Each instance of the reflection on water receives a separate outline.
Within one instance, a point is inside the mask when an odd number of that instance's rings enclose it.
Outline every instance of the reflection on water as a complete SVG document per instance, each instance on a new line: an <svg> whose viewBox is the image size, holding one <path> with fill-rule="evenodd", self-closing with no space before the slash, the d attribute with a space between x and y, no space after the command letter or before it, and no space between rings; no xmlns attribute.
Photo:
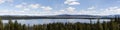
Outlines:
<svg viewBox="0 0 120 30"><path fill-rule="evenodd" d="M19 23L26 24L45 24L57 22L62 22L63 23L68 22L73 23L77 22L86 23L90 23L90 19L23 19L21 20L17 20ZM111 20L109 19L100 19L101 24L103 21L109 22ZM92 23L96 23L97 21L97 19L92 19ZM7 20L3 20L3 23L7 23L9 21ZM14 22L15 20L11 20Z"/></svg>

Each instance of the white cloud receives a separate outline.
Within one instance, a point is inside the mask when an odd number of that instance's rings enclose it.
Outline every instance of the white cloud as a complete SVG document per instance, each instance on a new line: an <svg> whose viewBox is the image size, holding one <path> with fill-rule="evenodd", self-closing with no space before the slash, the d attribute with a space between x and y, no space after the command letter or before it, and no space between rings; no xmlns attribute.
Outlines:
<svg viewBox="0 0 120 30"><path fill-rule="evenodd" d="M27 11L31 10L28 8L23 8L23 10Z"/></svg>
<svg viewBox="0 0 120 30"><path fill-rule="evenodd" d="M23 8L24 6L20 4L21 5L17 5L14 7L19 8Z"/></svg>
<svg viewBox="0 0 120 30"><path fill-rule="evenodd" d="M75 14L82 15L80 14L84 15L82 14L87 15L111 15L116 14L120 14L120 8L118 7L110 7L105 9L97 10L81 10L77 11L76 8L70 7L67 8L56 12L56 13L61 14ZM92 9L92 8L91 7L91 9ZM93 7L93 9L94 9L94 8Z"/></svg>
<svg viewBox="0 0 120 30"><path fill-rule="evenodd" d="M78 11L78 14L90 15L96 15L96 13L99 13L95 10L82 10Z"/></svg>
<svg viewBox="0 0 120 30"><path fill-rule="evenodd" d="M48 11L54 9L48 6L44 6L40 8L44 9L42 10L47 10Z"/></svg>
<svg viewBox="0 0 120 30"><path fill-rule="evenodd" d="M66 8L66 10L70 12L74 12L76 8L70 7Z"/></svg>
<svg viewBox="0 0 120 30"><path fill-rule="evenodd" d="M6 1L4 0L0 0L0 4L4 3Z"/></svg>
<svg viewBox="0 0 120 30"><path fill-rule="evenodd" d="M35 15L40 16L40 12L35 11L31 11L19 10L12 10L8 9L10 10L0 10L0 15Z"/></svg>
<svg viewBox="0 0 120 30"><path fill-rule="evenodd" d="M118 7L109 7L109 8L98 10L81 10L77 13L82 14L95 15L111 15L116 14L120 14L120 8Z"/></svg>
<svg viewBox="0 0 120 30"><path fill-rule="evenodd" d="M19 10L3 10L5 11L1 10L0 11L0 15L26 15L33 16L37 16L50 15L56 15L52 13L55 13L52 11L34 11L30 10L32 11Z"/></svg>
<svg viewBox="0 0 120 30"><path fill-rule="evenodd" d="M29 6L32 8L36 9L40 7L40 4L30 4Z"/></svg>
<svg viewBox="0 0 120 30"><path fill-rule="evenodd" d="M17 8L23 9L23 10L27 8L27 10L30 9L28 10L33 9L38 9L40 6L40 4L32 4L22 3L14 6Z"/></svg>
<svg viewBox="0 0 120 30"><path fill-rule="evenodd" d="M104 15L109 15L116 14L120 14L120 8L118 7L110 7L106 9L102 9L104 10L99 14Z"/></svg>
<svg viewBox="0 0 120 30"><path fill-rule="evenodd" d="M63 3L69 5L81 5L79 4L81 3L76 0L67 0Z"/></svg>
<svg viewBox="0 0 120 30"><path fill-rule="evenodd" d="M24 1L23 3L16 5L15 4L15 8L19 8L22 9L26 8L30 8L29 5L30 4L25 3Z"/></svg>
<svg viewBox="0 0 120 30"><path fill-rule="evenodd" d="M13 2L13 0L0 0L0 4L8 2Z"/></svg>
<svg viewBox="0 0 120 30"><path fill-rule="evenodd" d="M65 12L65 10L60 10L61 12Z"/></svg>
<svg viewBox="0 0 120 30"><path fill-rule="evenodd" d="M49 6L43 6L39 4L32 4L22 3L17 5L14 7L21 9L22 11L20 12L25 12L21 15L35 15L39 16L40 15L47 15L52 13L50 10L54 9L53 8ZM35 9L42 9L44 11L37 10ZM16 13L17 13L17 12L16 11ZM18 12L18 14L19 14L19 13Z"/></svg>
<svg viewBox="0 0 120 30"><path fill-rule="evenodd" d="M23 10L32 10L30 9L34 10L32 9L38 9L47 10L48 11L54 9L52 7L48 6L43 6L39 4L31 4L23 3L21 4L15 5L15 7Z"/></svg>
<svg viewBox="0 0 120 30"><path fill-rule="evenodd" d="M66 14L66 11L64 10L58 10L60 11L55 11L54 13L55 15L62 14Z"/></svg>
<svg viewBox="0 0 120 30"><path fill-rule="evenodd" d="M54 12L54 14L76 14L75 11L76 13L76 8L72 7L67 7L67 8Z"/></svg>

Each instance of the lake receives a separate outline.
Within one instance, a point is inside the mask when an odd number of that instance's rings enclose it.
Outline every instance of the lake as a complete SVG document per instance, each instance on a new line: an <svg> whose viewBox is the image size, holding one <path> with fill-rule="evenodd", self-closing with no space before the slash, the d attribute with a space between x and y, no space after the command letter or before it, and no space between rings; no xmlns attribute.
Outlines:
<svg viewBox="0 0 120 30"><path fill-rule="evenodd" d="M90 19L18 19L17 21L22 24L31 24L29 25L38 24L46 24L50 23L59 22L65 23L68 22L73 23L77 22L84 23L90 23ZM101 24L103 21L108 22L111 20L109 19L100 19ZM92 23L96 23L97 21L97 19L91 19L92 21ZM7 23L9 21L7 20L3 20L3 23ZM11 20L14 22L16 20Z"/></svg>

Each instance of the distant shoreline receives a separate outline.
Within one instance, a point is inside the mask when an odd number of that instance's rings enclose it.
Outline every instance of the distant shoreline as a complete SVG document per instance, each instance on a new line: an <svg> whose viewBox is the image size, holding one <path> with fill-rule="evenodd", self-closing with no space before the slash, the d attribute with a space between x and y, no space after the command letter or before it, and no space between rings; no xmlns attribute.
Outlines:
<svg viewBox="0 0 120 30"><path fill-rule="evenodd" d="M1 16L0 15L1 19L7 20L12 19L113 19L115 18L105 17L93 16Z"/></svg>

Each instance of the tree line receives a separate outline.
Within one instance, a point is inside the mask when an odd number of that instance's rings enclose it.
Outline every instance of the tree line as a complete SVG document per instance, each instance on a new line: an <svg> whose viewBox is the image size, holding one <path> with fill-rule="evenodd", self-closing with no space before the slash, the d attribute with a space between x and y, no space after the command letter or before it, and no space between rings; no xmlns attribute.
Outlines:
<svg viewBox="0 0 120 30"><path fill-rule="evenodd" d="M18 23L17 20L14 22L11 21L13 20L9 20L8 23L4 24L3 23L1 19L0 22L0 30L120 30L120 23L117 21L113 21L117 19L111 19L111 21L110 22L106 22L100 23L99 20L99 18L97 22L98 23L82 23L78 22L74 23L68 23L70 22L63 23L59 22L46 24L37 24L32 26L24 24ZM117 20L119 20L118 18ZM92 22L91 20L90 22Z"/></svg>

